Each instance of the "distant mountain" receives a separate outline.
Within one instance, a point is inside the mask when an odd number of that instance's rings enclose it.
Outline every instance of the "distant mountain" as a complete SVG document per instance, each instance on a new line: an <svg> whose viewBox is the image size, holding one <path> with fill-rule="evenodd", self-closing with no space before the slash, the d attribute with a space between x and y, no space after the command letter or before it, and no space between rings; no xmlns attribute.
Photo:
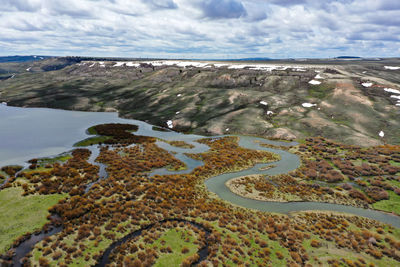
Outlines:
<svg viewBox="0 0 400 267"><path fill-rule="evenodd" d="M254 58L249 58L233 59L227 59L217 60L220 61L268 61L273 60L275 59L267 58L258 57Z"/></svg>
<svg viewBox="0 0 400 267"><path fill-rule="evenodd" d="M336 59L361 59L361 57L355 56L338 56L340 57L336 57Z"/></svg>
<svg viewBox="0 0 400 267"><path fill-rule="evenodd" d="M0 63L13 62L24 62L42 60L48 58L50 58L50 56L43 56L35 55L25 56L21 56L15 55L17 56L8 56L0 57Z"/></svg>

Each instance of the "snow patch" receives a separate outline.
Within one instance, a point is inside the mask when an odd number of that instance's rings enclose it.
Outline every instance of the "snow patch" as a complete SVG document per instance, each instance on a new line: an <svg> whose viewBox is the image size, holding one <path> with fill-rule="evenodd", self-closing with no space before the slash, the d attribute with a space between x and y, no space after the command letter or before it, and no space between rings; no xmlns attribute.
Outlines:
<svg viewBox="0 0 400 267"><path fill-rule="evenodd" d="M137 68L141 65L138 63L128 62L127 61L126 66L130 67L134 67Z"/></svg>
<svg viewBox="0 0 400 267"><path fill-rule="evenodd" d="M308 108L315 106L318 106L316 104L308 103L303 103L302 106Z"/></svg>
<svg viewBox="0 0 400 267"><path fill-rule="evenodd" d="M226 63L216 63L193 61L183 61L166 60L162 61L144 61L139 63L150 64L155 67L160 66L176 66L185 68L189 67L206 68L210 68L213 66L216 68L226 67L230 69L243 69L247 68L251 70L269 71L276 70L286 70L290 68L295 71L307 71L305 70L311 67L299 66L290 66L292 65L285 66L281 65L261 64L256 64L234 63L230 64ZM114 66L119 67L117 66L122 66L123 62L117 62ZM132 66L138 67L140 64L133 64L132 62ZM130 63L124 63L128 66L130 66Z"/></svg>
<svg viewBox="0 0 400 267"><path fill-rule="evenodd" d="M168 120L167 123L168 128L172 128L171 129L173 128L173 124L172 120Z"/></svg>
<svg viewBox="0 0 400 267"><path fill-rule="evenodd" d="M268 103L264 101L260 101L260 104L266 106L268 105Z"/></svg>
<svg viewBox="0 0 400 267"><path fill-rule="evenodd" d="M316 79L325 79L319 74L318 74L313 78Z"/></svg>
<svg viewBox="0 0 400 267"><path fill-rule="evenodd" d="M362 83L362 86L365 87L370 87L374 84L373 83L367 82L366 83Z"/></svg>
<svg viewBox="0 0 400 267"><path fill-rule="evenodd" d="M398 94L400 94L400 91L395 89L389 88L384 88L384 91L391 93Z"/></svg>
<svg viewBox="0 0 400 267"><path fill-rule="evenodd" d="M89 67L90 68L94 66L95 66L96 63L91 64Z"/></svg>
<svg viewBox="0 0 400 267"><path fill-rule="evenodd" d="M180 111L177 111L176 114L180 114Z"/></svg>
<svg viewBox="0 0 400 267"><path fill-rule="evenodd" d="M379 135L382 139L383 138L385 134L383 133L385 132L381 131L380 130Z"/></svg>
<svg viewBox="0 0 400 267"><path fill-rule="evenodd" d="M384 66L385 69L390 70L399 70L400 68L400 67L392 66Z"/></svg>
<svg viewBox="0 0 400 267"><path fill-rule="evenodd" d="M226 132L229 131L229 128L226 128L225 130Z"/></svg>
<svg viewBox="0 0 400 267"><path fill-rule="evenodd" d="M7 102L1 102L0 105L7 106Z"/></svg>
<svg viewBox="0 0 400 267"><path fill-rule="evenodd" d="M30 67L25 70L29 72L30 71L32 67Z"/></svg>
<svg viewBox="0 0 400 267"><path fill-rule="evenodd" d="M124 63L126 62L116 62L114 66L113 64L113 67L120 67L126 64Z"/></svg>
<svg viewBox="0 0 400 267"><path fill-rule="evenodd" d="M317 85L321 84L321 82L320 81L312 80L308 82L310 83L308 84Z"/></svg>
<svg viewBox="0 0 400 267"><path fill-rule="evenodd" d="M267 111L267 115L273 115L275 113L271 111Z"/></svg>
<svg viewBox="0 0 400 267"><path fill-rule="evenodd" d="M400 99L400 96L396 95L391 95L391 99L392 98Z"/></svg>
<svg viewBox="0 0 400 267"><path fill-rule="evenodd" d="M177 94L177 97L181 97L183 95L181 94Z"/></svg>

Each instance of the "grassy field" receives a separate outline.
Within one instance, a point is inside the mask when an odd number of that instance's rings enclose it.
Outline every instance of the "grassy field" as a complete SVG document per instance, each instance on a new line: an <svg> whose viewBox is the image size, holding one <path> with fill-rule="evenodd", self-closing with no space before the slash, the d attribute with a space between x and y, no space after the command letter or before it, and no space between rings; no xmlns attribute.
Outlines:
<svg viewBox="0 0 400 267"><path fill-rule="evenodd" d="M167 266L179 266L182 261L187 257L194 254L197 250L198 246L193 243L194 239L191 235L189 238L188 242L181 236L187 236L186 230L181 229L170 229L163 234L159 239L154 242L154 246L161 247L161 240L164 240L172 249L172 254L161 254L157 260L154 266L160 267ZM188 248L188 252L184 254L182 251L184 247Z"/></svg>
<svg viewBox="0 0 400 267"><path fill-rule="evenodd" d="M102 143L107 140L111 138L110 137L104 136L98 136L96 137L91 137L78 142L73 145L76 147L84 147L93 145L97 144Z"/></svg>
<svg viewBox="0 0 400 267"><path fill-rule="evenodd" d="M393 212L399 215L400 215L400 204L399 206L400 200L400 196L395 193L392 191L388 191L389 195L389 200L382 200L373 204L373 207L376 209L385 211L389 212Z"/></svg>
<svg viewBox="0 0 400 267"><path fill-rule="evenodd" d="M48 209L66 196L59 194L41 196L43 195L35 195L24 197L20 194L24 191L20 188L8 188L0 191L0 253L6 252L10 247L16 238L26 233L40 229L47 221Z"/></svg>

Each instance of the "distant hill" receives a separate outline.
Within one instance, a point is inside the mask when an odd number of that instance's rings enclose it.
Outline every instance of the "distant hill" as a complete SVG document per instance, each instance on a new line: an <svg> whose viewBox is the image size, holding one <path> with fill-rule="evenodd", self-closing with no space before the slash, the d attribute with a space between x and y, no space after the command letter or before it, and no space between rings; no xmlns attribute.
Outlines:
<svg viewBox="0 0 400 267"><path fill-rule="evenodd" d="M340 57L336 57L336 59L361 59L361 57L355 56L338 56Z"/></svg>
<svg viewBox="0 0 400 267"><path fill-rule="evenodd" d="M235 61L269 61L274 59L268 58L257 57L255 58L248 58L238 59Z"/></svg>
<svg viewBox="0 0 400 267"><path fill-rule="evenodd" d="M212 61L268 61L275 60L270 58L257 57L255 58L248 58L232 59L215 59Z"/></svg>
<svg viewBox="0 0 400 267"><path fill-rule="evenodd" d="M0 57L0 63L13 62L22 62L35 61L51 58L50 56L41 56L37 55L25 56L21 56L15 55L17 56L8 56Z"/></svg>

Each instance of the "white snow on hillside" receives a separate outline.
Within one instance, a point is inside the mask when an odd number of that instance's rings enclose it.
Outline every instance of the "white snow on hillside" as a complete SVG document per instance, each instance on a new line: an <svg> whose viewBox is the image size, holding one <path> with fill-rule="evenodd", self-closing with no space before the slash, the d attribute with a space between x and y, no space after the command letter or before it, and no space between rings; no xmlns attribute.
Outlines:
<svg viewBox="0 0 400 267"><path fill-rule="evenodd" d="M384 66L385 69L390 70L399 70L400 68L400 67L390 66Z"/></svg>
<svg viewBox="0 0 400 267"><path fill-rule="evenodd" d="M128 62L127 61L126 66L131 67L136 67L136 68L140 66L140 64L138 63Z"/></svg>
<svg viewBox="0 0 400 267"><path fill-rule="evenodd" d="M362 86L366 87L370 87L374 84L373 83L367 82L366 83L362 83Z"/></svg>
<svg viewBox="0 0 400 267"><path fill-rule="evenodd" d="M391 93L398 94L400 94L400 91L395 89L388 88L384 88L384 91Z"/></svg>
<svg viewBox="0 0 400 267"><path fill-rule="evenodd" d="M320 81L312 80L308 82L310 83L308 84L317 85L321 84L321 82Z"/></svg>
<svg viewBox="0 0 400 267"><path fill-rule="evenodd" d="M167 126L172 129L173 128L173 124L172 120L168 120L167 122Z"/></svg>
<svg viewBox="0 0 400 267"><path fill-rule="evenodd" d="M317 106L316 104L308 103L303 103L302 106L308 108L312 107Z"/></svg>

